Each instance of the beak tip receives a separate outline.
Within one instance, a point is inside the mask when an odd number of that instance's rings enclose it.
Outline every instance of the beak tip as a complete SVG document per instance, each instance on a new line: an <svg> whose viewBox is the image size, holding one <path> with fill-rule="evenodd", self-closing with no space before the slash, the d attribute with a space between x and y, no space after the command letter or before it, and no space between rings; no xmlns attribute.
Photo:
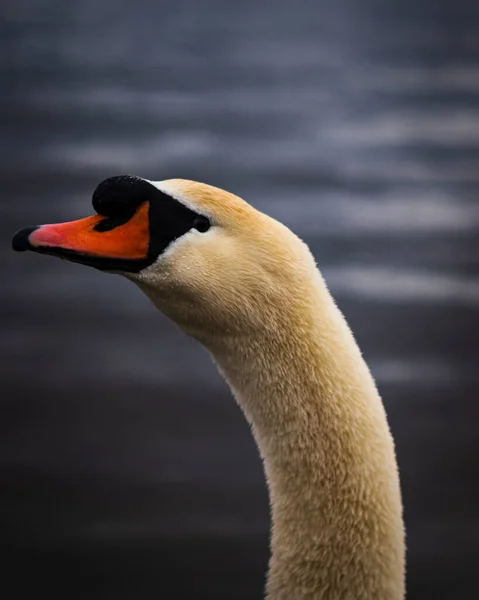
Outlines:
<svg viewBox="0 0 479 600"><path fill-rule="evenodd" d="M32 249L32 245L29 239L30 234L39 228L35 226L31 227L24 228L16 232L12 240L12 247L14 251L21 252L26 251Z"/></svg>

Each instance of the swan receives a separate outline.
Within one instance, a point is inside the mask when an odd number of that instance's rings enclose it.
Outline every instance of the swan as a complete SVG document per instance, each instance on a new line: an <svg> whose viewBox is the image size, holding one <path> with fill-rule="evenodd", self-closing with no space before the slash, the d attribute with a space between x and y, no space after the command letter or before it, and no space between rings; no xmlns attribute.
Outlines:
<svg viewBox="0 0 479 600"><path fill-rule="evenodd" d="M247 418L261 455L268 486L272 521L269 566L265 593L267 600L401 600L405 593L405 549L401 494L394 445L378 390L343 315L335 304L306 244L285 226L233 194L202 183L178 179L155 182L134 176L117 176L103 181L95 190L92 203L97 214L77 221L24 228L13 237L13 248L18 251L30 250L63 258L127 277L145 293L155 306L187 333L206 347Z"/></svg>

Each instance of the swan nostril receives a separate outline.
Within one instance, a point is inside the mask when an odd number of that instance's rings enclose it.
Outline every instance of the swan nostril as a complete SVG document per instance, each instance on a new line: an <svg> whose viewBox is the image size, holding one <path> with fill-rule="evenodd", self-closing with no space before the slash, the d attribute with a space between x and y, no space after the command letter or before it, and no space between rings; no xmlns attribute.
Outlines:
<svg viewBox="0 0 479 600"><path fill-rule="evenodd" d="M120 226L125 224L132 218L136 211L129 206L128 209L123 210L115 212L107 216L103 215L105 218L94 226L94 230L98 232L103 232L110 231Z"/></svg>
<svg viewBox="0 0 479 600"><path fill-rule="evenodd" d="M211 224L208 218L203 216L199 216L194 219L193 223L193 227L198 230L198 231L203 233L209 230L211 226Z"/></svg>

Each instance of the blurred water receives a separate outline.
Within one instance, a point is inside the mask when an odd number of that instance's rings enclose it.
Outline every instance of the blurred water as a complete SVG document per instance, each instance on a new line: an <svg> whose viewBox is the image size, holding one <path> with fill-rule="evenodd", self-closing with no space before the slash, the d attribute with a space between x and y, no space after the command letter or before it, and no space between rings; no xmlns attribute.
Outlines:
<svg viewBox="0 0 479 600"><path fill-rule="evenodd" d="M1 302L2 416L2 518L12 567L33 573L45 590L74 598L147 598L168 593L169 598L260 598L267 558L268 510L260 463L245 423L206 354L171 325L126 281L78 266L35 255L15 256L8 248L13 231L28 224L73 219L89 213L91 192L104 177L130 172L153 180L181 176L228 188L295 229L310 245L379 382L397 442L404 491L409 543L409 598L469 598L474 596L479 535L477 440L479 264L477 246L479 223L479 5L467 0L446 4L428 0L382 3L374 0L329 2L215 1L147 2L9 0L2 3L0 31L0 117L2 125L0 235L3 242Z"/></svg>

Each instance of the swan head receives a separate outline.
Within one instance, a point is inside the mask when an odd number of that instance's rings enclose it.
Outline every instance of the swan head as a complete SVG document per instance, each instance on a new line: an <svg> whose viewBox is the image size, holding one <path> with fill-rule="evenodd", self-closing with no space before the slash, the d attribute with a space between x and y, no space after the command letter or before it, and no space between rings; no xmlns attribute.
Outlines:
<svg viewBox="0 0 479 600"><path fill-rule="evenodd" d="M13 248L18 251L29 250L70 260L108 272L118 273L133 281L148 295L155 305L190 334L201 339L205 331L219 335L265 327L281 302L290 302L292 295L302 299L302 280L311 276L314 262L306 246L285 226L255 209L237 196L208 185L186 180L176 179L154 182L134 176L118 176L102 181L93 194L92 202L96 215L76 221L25 228L17 232L13 239Z"/></svg>

